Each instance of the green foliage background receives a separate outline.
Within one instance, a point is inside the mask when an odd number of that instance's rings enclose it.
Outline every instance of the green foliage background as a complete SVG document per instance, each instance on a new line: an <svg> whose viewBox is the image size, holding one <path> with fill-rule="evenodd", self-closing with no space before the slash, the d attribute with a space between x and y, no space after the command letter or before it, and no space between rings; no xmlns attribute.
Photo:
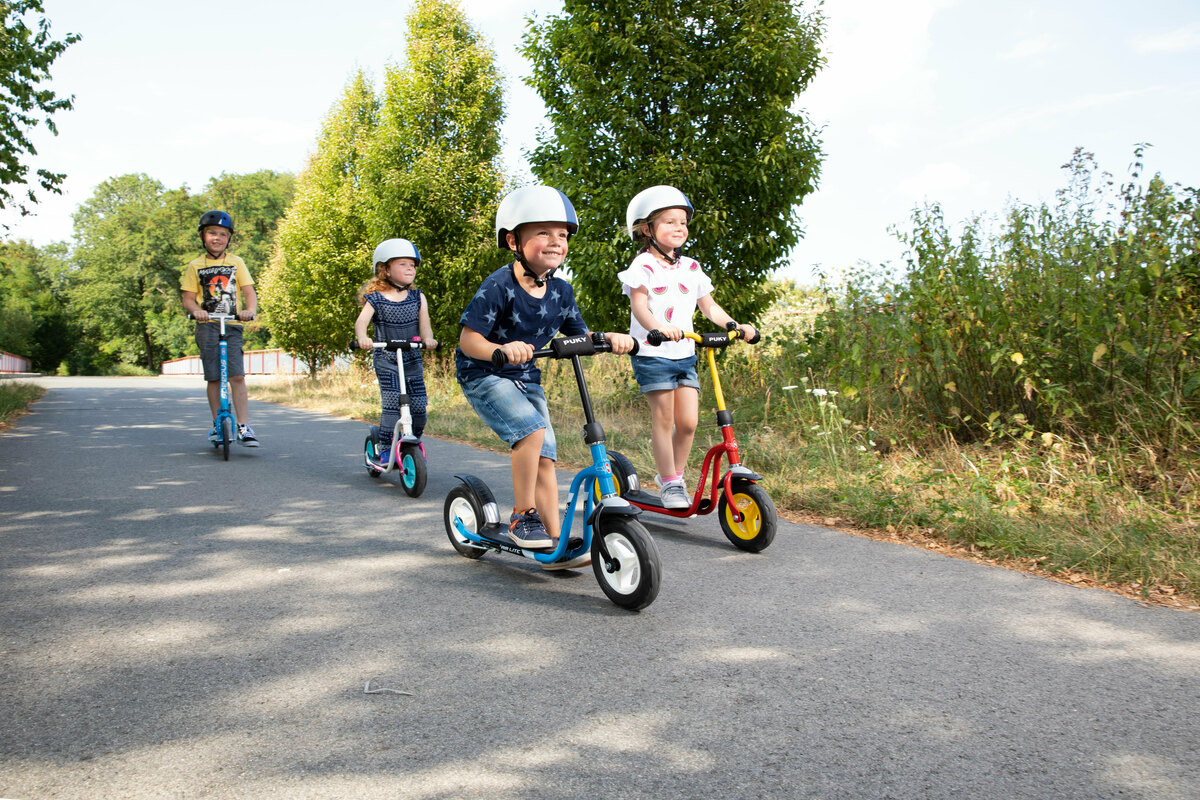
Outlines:
<svg viewBox="0 0 1200 800"><path fill-rule="evenodd" d="M478 284L497 262L487 243L503 179L499 165L499 125L503 117L502 89L491 51L457 6L437 0L419 0L410 16L405 67L389 66L380 99L363 74L356 75L326 122L316 153L298 180L297 199L282 223L278 246L263 286L264 309L278 342L318 369L346 350L359 309L356 293L375 271L370 255L378 241L399 236L415 242L423 259L415 284L427 293L435 336L449 344L457 341L457 320Z"/></svg>
<svg viewBox="0 0 1200 800"><path fill-rule="evenodd" d="M815 189L821 152L816 132L795 103L823 63L818 49L824 23L819 6L807 11L790 0L715 0L681 5L671 0L639 0L618 4L592 0L565 0L562 14L529 26L523 50L534 66L530 82L547 106L551 129L543 132L529 162L540 180L565 192L580 213L581 231L572 241L569 268L588 325L598 329L628 329L629 307L614 277L636 253L624 229L626 205L638 191L656 184L673 184L688 196L696 210L686 251L700 262L715 284L714 298L735 318L751 322L772 300L768 279L796 244L802 231L795 207Z"/></svg>
<svg viewBox="0 0 1200 800"><path fill-rule="evenodd" d="M60 98L51 90L41 85L50 78L50 67L66 48L80 39L78 34L69 34L57 41L51 36L41 0L1 0L0 5L0 209L15 205L22 215L30 213L26 204L35 204L37 199L34 189L29 186L29 165L22 162L25 156L36 156L37 152L29 137L33 130L44 124L51 133L58 134L52 115L73 107L73 97ZM35 171L37 184L44 190L60 194L59 186L66 175L40 168ZM21 186L26 191L23 198L14 197L10 187Z"/></svg>

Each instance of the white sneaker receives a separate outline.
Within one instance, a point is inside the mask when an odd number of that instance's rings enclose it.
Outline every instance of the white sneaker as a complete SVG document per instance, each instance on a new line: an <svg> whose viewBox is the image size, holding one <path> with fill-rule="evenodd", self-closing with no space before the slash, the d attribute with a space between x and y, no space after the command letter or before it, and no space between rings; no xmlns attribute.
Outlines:
<svg viewBox="0 0 1200 800"><path fill-rule="evenodd" d="M683 479L676 479L662 483L660 476L656 475L655 480L660 490L660 500L664 508L672 510L681 510L690 508L692 501L687 492Z"/></svg>
<svg viewBox="0 0 1200 800"><path fill-rule="evenodd" d="M247 424L238 424L238 437L241 441L242 445L248 447L258 447L259 443L251 427Z"/></svg>

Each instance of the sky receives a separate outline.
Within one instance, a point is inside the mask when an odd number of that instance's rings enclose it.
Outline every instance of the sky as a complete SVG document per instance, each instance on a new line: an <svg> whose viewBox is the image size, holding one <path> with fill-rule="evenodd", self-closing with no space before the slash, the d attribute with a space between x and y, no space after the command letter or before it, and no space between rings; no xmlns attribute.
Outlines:
<svg viewBox="0 0 1200 800"><path fill-rule="evenodd" d="M819 129L824 153L819 186L798 208L806 235L776 275L810 284L823 274L835 280L851 265L902 265L904 248L893 232L906 230L914 208L937 201L950 222L1002 212L1007 202L1049 203L1066 180L1062 167L1078 146L1094 153L1102 169L1124 179L1137 143L1148 143L1146 169L1183 186L1200 187L1200 4L1193 0L1146 0L1137 4L1104 0L825 0L824 68L796 103ZM52 89L75 98L75 108L54 116L60 135L34 134L39 156L25 163L67 173L63 196L43 195L33 217L0 216L9 237L43 245L72 238L72 214L100 182L120 174L145 173L168 187L201 191L212 176L266 169L299 174L314 148L321 125L356 70L363 69L379 86L387 64L402 62L409 0L345 0L341 3L259 0L212 6L145 0L44 0L55 39L73 31L83 36L54 63ZM467 17L489 39L506 82L505 168L516 176L529 176L526 158L545 119L541 100L523 81L530 67L518 51L528 18L560 13L561 4L550 0L460 0Z"/></svg>

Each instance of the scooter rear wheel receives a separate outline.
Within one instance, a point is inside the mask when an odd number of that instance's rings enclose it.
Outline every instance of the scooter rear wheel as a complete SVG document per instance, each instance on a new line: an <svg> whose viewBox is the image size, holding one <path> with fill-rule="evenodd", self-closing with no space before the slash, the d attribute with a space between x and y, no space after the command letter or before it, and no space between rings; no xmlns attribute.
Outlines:
<svg viewBox="0 0 1200 800"><path fill-rule="evenodd" d="M425 457L418 444L401 444L401 464L403 468L401 483L404 490L410 497L419 497L425 489L427 478L427 467Z"/></svg>
<svg viewBox="0 0 1200 800"><path fill-rule="evenodd" d="M372 464L373 459L376 457L378 444L378 426L371 426L369 433L364 442L363 449L364 465L369 475L374 478L380 475L381 471Z"/></svg>
<svg viewBox="0 0 1200 800"><path fill-rule="evenodd" d="M493 498L483 498L465 484L460 483L448 493L444 506L444 522L448 538L457 552L468 559L479 559L487 550L476 545L456 530L454 522L457 518L468 531L475 532L481 529L486 523L483 508L487 502L494 502Z"/></svg>
<svg viewBox="0 0 1200 800"><path fill-rule="evenodd" d="M756 483L749 481L736 481L731 488L738 518L734 518L734 508L730 507L723 490L719 496L717 513L722 530L735 547L750 552L761 552L773 542L777 528L777 512L767 492Z"/></svg>
<svg viewBox="0 0 1200 800"><path fill-rule="evenodd" d="M661 564L656 544L640 522L626 517L601 520L601 532L592 540L592 567L597 580L607 597L616 605L631 610L639 610L650 605L657 597L661 581ZM600 539L612 560L606 563L600 549Z"/></svg>

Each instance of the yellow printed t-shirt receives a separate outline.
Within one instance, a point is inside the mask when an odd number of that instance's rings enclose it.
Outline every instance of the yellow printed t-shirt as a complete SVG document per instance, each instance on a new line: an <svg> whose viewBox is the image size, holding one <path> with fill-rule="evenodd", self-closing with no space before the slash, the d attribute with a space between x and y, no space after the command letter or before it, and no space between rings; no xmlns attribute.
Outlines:
<svg viewBox="0 0 1200 800"><path fill-rule="evenodd" d="M199 304L207 313L236 315L240 305L240 288L254 283L247 268L239 256L226 254L220 259L212 259L204 255L193 260L185 266L181 279L180 287L182 291L196 293Z"/></svg>

